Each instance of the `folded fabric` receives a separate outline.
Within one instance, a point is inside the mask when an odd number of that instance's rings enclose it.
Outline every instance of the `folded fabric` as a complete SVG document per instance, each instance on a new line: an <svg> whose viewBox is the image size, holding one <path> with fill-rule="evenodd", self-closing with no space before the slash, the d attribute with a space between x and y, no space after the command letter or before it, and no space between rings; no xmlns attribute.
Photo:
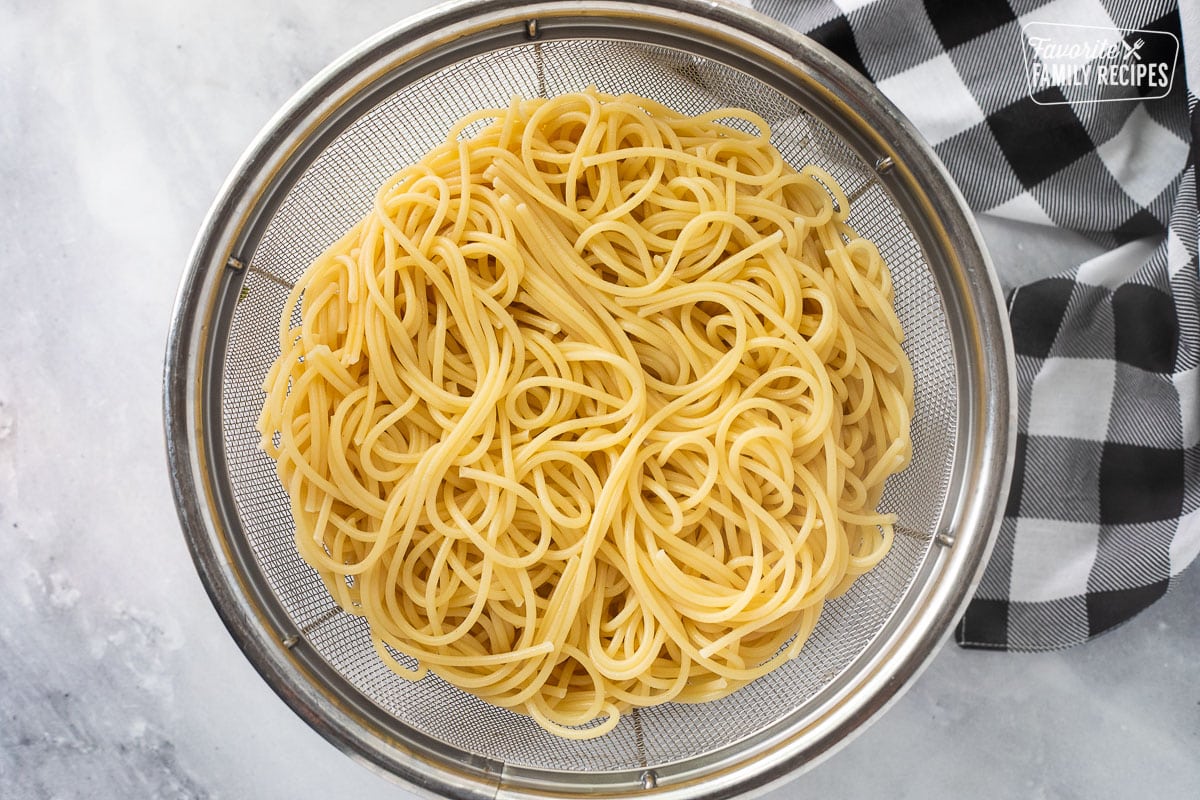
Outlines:
<svg viewBox="0 0 1200 800"><path fill-rule="evenodd" d="M967 647L1040 651L1077 644L1128 620L1163 595L1200 550L1200 319L1198 312L1196 158L1200 127L1194 87L1200 86L1200 35L1198 12L1153 0L1019 0L981 3L838 0L755 0L753 7L816 39L872 80L922 132L949 170L975 213L1084 235L1108 251L1058 276L1015 286L1008 299L1017 362L1019 427L1013 483L996 546L976 594L956 629L956 641ZM1002 281L1011 286L1022 265L996 261Z"/></svg>

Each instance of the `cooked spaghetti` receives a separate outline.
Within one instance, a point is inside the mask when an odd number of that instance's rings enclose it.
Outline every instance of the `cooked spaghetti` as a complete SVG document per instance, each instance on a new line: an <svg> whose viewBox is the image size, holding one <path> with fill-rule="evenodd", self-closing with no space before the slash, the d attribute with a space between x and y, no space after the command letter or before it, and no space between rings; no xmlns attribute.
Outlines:
<svg viewBox="0 0 1200 800"><path fill-rule="evenodd" d="M285 306L280 325L280 355L267 376L259 431L291 500L298 549L343 609L367 619L380 658L407 679L430 672L494 704L527 714L554 734L579 738L603 735L631 707L719 699L799 653L826 603L880 561L890 549L894 517L876 510L886 478L907 465L913 387L888 271L876 247L845 224L850 204L832 177L812 165L796 172L771 144L766 121L743 109L725 108L691 118L640 97L587 92L524 100L464 117L437 148L384 183L370 212L306 270ZM417 660L415 672L396 662L395 652Z"/></svg>

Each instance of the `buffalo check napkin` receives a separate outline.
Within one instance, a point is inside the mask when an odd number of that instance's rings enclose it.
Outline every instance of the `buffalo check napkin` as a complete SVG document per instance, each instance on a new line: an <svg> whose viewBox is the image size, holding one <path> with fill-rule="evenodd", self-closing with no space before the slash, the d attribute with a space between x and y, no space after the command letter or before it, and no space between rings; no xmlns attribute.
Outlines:
<svg viewBox="0 0 1200 800"><path fill-rule="evenodd" d="M1126 621L1164 595L1200 550L1200 319L1198 308L1196 157L1200 132L1195 93L1200 85L1200 8L1153 0L1018 0L965 3L954 0L754 0L753 7L822 43L874 82L922 132L957 182L974 213L1080 233L1108 250L1064 274L1015 287L1008 295L1019 388L1019 428L1013 484L996 546L976 594L955 631L963 646L1017 650L1046 650L1080 643ZM1017 264L996 262L1001 279L1021 273Z"/></svg>

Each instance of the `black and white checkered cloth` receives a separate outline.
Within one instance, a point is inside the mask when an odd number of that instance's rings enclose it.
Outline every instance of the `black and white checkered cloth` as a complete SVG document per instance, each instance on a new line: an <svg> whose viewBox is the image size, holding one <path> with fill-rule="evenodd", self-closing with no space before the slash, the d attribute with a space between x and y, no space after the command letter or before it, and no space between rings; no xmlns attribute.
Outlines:
<svg viewBox="0 0 1200 800"><path fill-rule="evenodd" d="M871 79L922 132L951 172L975 213L1083 234L1109 250L1063 275L1018 286L1008 295L1019 386L1019 432L1013 485L996 547L976 595L955 632L962 646L1041 651L1082 642L1129 619L1163 595L1200 549L1200 318L1198 307L1196 159L1200 132L1195 93L1200 85L1200 9L1159 0L996 0L986 2L879 0L754 0L753 7L815 38ZM1174 81L1165 97L1152 97L1150 89L1110 102L1087 102L1056 84L1031 91L1026 72L1026 26L1032 22L1141 32L1124 38L1131 46L1141 39L1136 61L1172 60ZM1000 278L1020 274L1017 264L996 262Z"/></svg>

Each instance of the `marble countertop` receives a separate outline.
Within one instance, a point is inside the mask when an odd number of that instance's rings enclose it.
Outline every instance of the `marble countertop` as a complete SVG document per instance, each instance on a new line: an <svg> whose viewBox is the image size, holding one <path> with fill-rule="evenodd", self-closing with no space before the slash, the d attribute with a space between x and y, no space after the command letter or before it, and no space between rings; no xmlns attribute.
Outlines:
<svg viewBox="0 0 1200 800"><path fill-rule="evenodd" d="M0 298L0 529L6 558L0 581L0 798L411 798L413 794L351 760L311 730L258 677L223 627L199 582L178 525L166 473L160 399L165 337L186 255L209 203L242 149L283 101L322 66L370 34L430 4L425 0L355 3L221 0L205 3L117 0L107 3L21 2L0 6ZM1200 571L1193 567L1166 598L1134 621L1086 646L1038 656L964 651L948 644L892 710L833 757L768 796L772 798L1088 798L1200 796L1200 624ZM1052 273L1089 254L1084 244L992 223L984 229L997 261L1021 261L1026 271Z"/></svg>

